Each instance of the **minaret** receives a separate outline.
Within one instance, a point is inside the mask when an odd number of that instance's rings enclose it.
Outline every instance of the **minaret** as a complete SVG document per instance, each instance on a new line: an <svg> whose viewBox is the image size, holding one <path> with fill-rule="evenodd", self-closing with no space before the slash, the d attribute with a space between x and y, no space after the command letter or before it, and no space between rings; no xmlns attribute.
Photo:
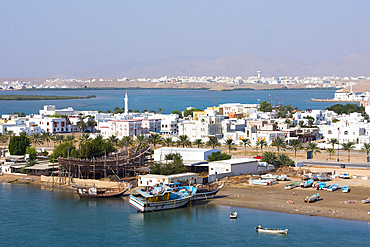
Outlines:
<svg viewBox="0 0 370 247"><path fill-rule="evenodd" d="M128 113L128 98L127 91L126 89L125 99L124 97L125 105L125 115L129 114Z"/></svg>

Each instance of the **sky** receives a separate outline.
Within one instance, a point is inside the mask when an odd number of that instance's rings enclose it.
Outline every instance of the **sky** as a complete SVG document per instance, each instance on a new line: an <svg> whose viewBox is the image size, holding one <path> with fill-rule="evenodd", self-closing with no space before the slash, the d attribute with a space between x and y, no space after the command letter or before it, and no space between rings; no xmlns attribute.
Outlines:
<svg viewBox="0 0 370 247"><path fill-rule="evenodd" d="M123 63L142 62L177 57L217 58L250 54L279 58L326 61L336 60L353 53L370 53L370 1L311 0L307 1L230 0L226 1L210 0L163 1L157 0L111 0L107 1L87 0L0 0L0 78L13 77L50 77L73 70L82 70Z"/></svg>

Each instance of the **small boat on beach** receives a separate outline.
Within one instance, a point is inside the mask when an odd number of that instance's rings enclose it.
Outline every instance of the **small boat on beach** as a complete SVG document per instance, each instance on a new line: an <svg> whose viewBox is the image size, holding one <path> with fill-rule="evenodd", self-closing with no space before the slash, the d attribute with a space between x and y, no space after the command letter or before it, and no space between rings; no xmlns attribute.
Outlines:
<svg viewBox="0 0 370 247"><path fill-rule="evenodd" d="M237 217L237 213L238 212L234 211L230 214L230 218L232 219L236 219Z"/></svg>
<svg viewBox="0 0 370 247"><path fill-rule="evenodd" d="M308 196L303 200L307 203L310 203L318 200L319 198L319 193L316 193L316 194L309 196Z"/></svg>
<svg viewBox="0 0 370 247"><path fill-rule="evenodd" d="M131 185L125 188L107 188L87 187L77 187L77 192L80 198L100 198L115 197L122 196L125 192L131 188Z"/></svg>
<svg viewBox="0 0 370 247"><path fill-rule="evenodd" d="M259 225L259 226L255 228L257 232L273 233L276 234L286 234L288 233L288 229L278 228L264 228Z"/></svg>
<svg viewBox="0 0 370 247"><path fill-rule="evenodd" d="M342 188L342 192L344 193L348 193L349 191L349 187L347 185L343 185Z"/></svg>
<svg viewBox="0 0 370 247"><path fill-rule="evenodd" d="M370 196L368 199L362 200L362 203L366 204L364 203L370 203Z"/></svg>
<svg viewBox="0 0 370 247"><path fill-rule="evenodd" d="M331 185L330 185L328 189L326 190L329 191L334 191L338 189L339 185L340 184L336 183Z"/></svg>
<svg viewBox="0 0 370 247"><path fill-rule="evenodd" d="M316 186L317 190L322 190L327 184L324 182L322 182Z"/></svg>
<svg viewBox="0 0 370 247"><path fill-rule="evenodd" d="M154 211L179 208L183 206L189 202L191 198L195 195L197 190L195 187L191 186L187 189L183 188L182 189L176 188L174 189L166 185L160 184L161 185L154 186L150 188L144 189L136 189L134 193L129 196L129 201L131 206L142 212Z"/></svg>
<svg viewBox="0 0 370 247"><path fill-rule="evenodd" d="M218 187L214 188L215 187L206 187L206 186L199 188L201 186L199 185L196 186L197 190L195 194L191 199L191 201L194 201L206 199L210 199L214 198L217 193L223 188L224 184L225 183L221 183ZM189 186L184 186L184 188L189 189Z"/></svg>
<svg viewBox="0 0 370 247"><path fill-rule="evenodd" d="M314 180L312 179L310 179L306 181L301 183L300 186L304 188L311 187L312 187Z"/></svg>
<svg viewBox="0 0 370 247"><path fill-rule="evenodd" d="M291 184L285 186L285 189L292 189L298 186L299 182L300 181L296 181Z"/></svg>
<svg viewBox="0 0 370 247"><path fill-rule="evenodd" d="M275 181L271 179L251 179L247 182L249 182L249 184L260 185L271 185L275 183Z"/></svg>
<svg viewBox="0 0 370 247"><path fill-rule="evenodd" d="M281 176L277 176L277 180L280 181L289 181L290 179L291 178L286 175L279 175Z"/></svg>

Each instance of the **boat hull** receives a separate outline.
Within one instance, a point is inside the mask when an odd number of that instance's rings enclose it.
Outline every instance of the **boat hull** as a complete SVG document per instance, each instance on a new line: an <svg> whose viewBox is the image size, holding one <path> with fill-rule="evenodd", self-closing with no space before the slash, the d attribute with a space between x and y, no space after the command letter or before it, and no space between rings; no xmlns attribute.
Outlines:
<svg viewBox="0 0 370 247"><path fill-rule="evenodd" d="M199 200L210 199L214 198L215 196L224 185L223 184L216 189L216 190L204 192L198 190L195 195L191 198L191 201L195 201Z"/></svg>
<svg viewBox="0 0 370 247"><path fill-rule="evenodd" d="M266 233L281 234L286 234L288 233L288 229L280 229L282 230L278 229L257 229L257 232L262 233Z"/></svg>
<svg viewBox="0 0 370 247"><path fill-rule="evenodd" d="M129 199L130 205L137 209L138 211L143 212L150 212L164 210L173 209L181 207L185 205L190 201L191 197L187 197L178 199L159 202L146 202L130 194Z"/></svg>
<svg viewBox="0 0 370 247"><path fill-rule="evenodd" d="M95 194L89 193L88 190L82 188L78 188L77 190L77 194L78 194L80 198L100 198L117 197L121 196L130 188L126 188L126 189L114 192L100 193L99 192Z"/></svg>

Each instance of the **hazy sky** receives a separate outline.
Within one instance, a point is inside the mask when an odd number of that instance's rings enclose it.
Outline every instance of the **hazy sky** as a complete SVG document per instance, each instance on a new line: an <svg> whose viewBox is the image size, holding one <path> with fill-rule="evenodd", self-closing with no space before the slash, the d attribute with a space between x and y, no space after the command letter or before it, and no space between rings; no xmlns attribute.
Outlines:
<svg viewBox="0 0 370 247"><path fill-rule="evenodd" d="M176 56L221 57L249 54L254 54L269 57L322 60L335 60L355 52L370 53L370 1L340 1L336 0L314 1L268 1L260 0L222 1L188 0L184 1L128 0L90 1L77 0L23 0L0 0L0 77L44 77L72 70L77 70L127 62L140 62Z"/></svg>

